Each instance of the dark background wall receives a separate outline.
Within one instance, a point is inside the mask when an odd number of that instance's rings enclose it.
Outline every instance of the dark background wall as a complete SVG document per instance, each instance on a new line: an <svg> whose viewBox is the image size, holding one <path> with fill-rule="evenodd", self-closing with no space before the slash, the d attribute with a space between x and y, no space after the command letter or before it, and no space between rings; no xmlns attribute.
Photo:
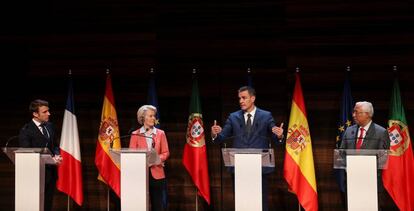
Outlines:
<svg viewBox="0 0 414 211"><path fill-rule="evenodd" d="M412 86L414 62L414 28L413 3L408 1L356 1L352 0L282 1L150 1L145 0L101 1L49 1L13 2L4 3L0 12L0 65L2 76L0 87L2 91L0 141L2 147L8 138L17 135L19 128L31 118L27 108L30 101L36 98L47 99L51 104L52 120L60 130L65 105L67 73L70 68L73 74L76 112L80 131L85 201L84 206L69 205L75 210L106 210L106 187L96 180L97 172L94 162L94 155L103 99L106 68L111 70L116 106L121 133L125 134L135 123L136 109L146 102L149 70L154 67L157 73L159 104L162 128L166 131L171 152L167 167L169 199L169 210L195 210L195 189L181 162L188 116L192 69L197 68L205 126L207 131L215 119L222 125L230 112L238 109L236 90L246 83L246 69L251 68L255 87L258 93L257 106L272 111L277 122L288 123L295 68L300 67L303 87L313 145L320 210L342 210L341 200L332 172L332 151L335 145L339 107L346 66L351 66L351 84L354 100L368 100L374 104L376 123L386 126L394 65L398 65L401 90L409 125L414 122L414 90ZM200 210L233 210L231 178L223 167L220 155L220 146L207 142L212 198L210 208L201 202ZM296 197L288 191L282 174L284 146L273 146L276 150L277 170L271 177L270 209L287 210L297 209ZM0 208L7 210L14 209L14 167L3 154L0 163ZM67 197L57 191L55 201L55 210L66 210ZM396 209L391 201L386 201L387 209ZM127 146L129 140L123 140L123 145ZM110 205L115 208L113 197Z"/></svg>

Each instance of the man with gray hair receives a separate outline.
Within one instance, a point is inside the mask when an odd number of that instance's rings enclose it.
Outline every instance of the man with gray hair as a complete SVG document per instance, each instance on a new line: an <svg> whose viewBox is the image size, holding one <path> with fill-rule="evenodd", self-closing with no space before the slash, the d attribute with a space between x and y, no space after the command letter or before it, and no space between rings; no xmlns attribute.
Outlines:
<svg viewBox="0 0 414 211"><path fill-rule="evenodd" d="M374 123L372 119L374 112L373 105L369 102L364 101L356 103L352 114L355 124L347 128L342 138L341 149L389 149L390 145L390 141L388 131L383 127ZM380 209L380 211L387 196L384 190L381 177L382 174L380 170L377 172L378 194L378 198Z"/></svg>
<svg viewBox="0 0 414 211"><path fill-rule="evenodd" d="M352 114L355 125L348 127L343 136L341 145L340 149L389 149L390 143L388 132L385 128L379 125L375 124L372 120L373 115L374 111L373 107L371 103L366 101L356 103Z"/></svg>

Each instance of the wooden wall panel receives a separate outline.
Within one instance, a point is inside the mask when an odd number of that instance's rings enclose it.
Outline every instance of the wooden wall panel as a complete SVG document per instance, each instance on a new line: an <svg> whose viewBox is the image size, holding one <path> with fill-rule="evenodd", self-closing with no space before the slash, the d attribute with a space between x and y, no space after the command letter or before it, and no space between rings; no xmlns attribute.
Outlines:
<svg viewBox="0 0 414 211"><path fill-rule="evenodd" d="M85 203L82 208L71 203L72 210L106 210L106 186L96 180L97 172L94 162L94 157L104 91L106 68L111 69L116 106L121 134L125 134L136 125L136 112L139 106L146 103L149 70L154 67L157 72L159 104L162 128L166 131L171 152L166 168L168 178L169 210L195 210L196 191L181 162L186 130L191 89L192 68L197 68L205 127L209 138L209 129L215 119L222 125L231 111L238 110L236 90L247 82L247 68L251 68L254 85L257 91L257 105L272 112L277 123L284 122L287 128L291 103L295 68L299 66L313 144L320 210L344 210L332 170L332 157L342 89L346 67L351 66L351 84L354 100L368 100L374 103L376 123L386 125L394 65L398 65L401 90L409 125L414 122L414 93L412 85L414 78L414 50L413 3L405 1L367 1L319 0L310 2L301 0L275 1L262 0L256 1L138 1L50 1L23 4L10 2L3 5L0 20L3 29L0 33L0 62L3 72L2 89L0 145L4 145L8 138L16 135L21 126L29 120L28 103L35 98L45 98L51 102L52 119L60 133L66 97L67 71L73 69L76 114L78 119L83 164ZM231 175L222 164L220 148L224 146L207 142L212 199L209 207L199 199L199 210L234 210ZM284 145L275 145L277 170L270 178L270 210L297 210L297 198L287 191L287 185L283 177ZM0 208L7 210L14 209L14 167L2 154L0 164ZM66 210L67 197L57 191L54 210ZM118 200L111 195L110 210L116 210ZM391 201L385 201L387 211L396 209ZM122 145L127 147L128 139L123 139Z"/></svg>

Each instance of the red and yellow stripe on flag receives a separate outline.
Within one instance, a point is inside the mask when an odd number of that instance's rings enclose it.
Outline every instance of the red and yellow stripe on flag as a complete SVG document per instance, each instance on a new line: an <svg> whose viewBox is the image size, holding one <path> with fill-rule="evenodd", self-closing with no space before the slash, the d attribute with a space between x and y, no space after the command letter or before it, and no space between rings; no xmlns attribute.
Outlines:
<svg viewBox="0 0 414 211"><path fill-rule="evenodd" d="M106 88L101 117L101 121L100 125L95 158L95 163L98 169L99 173L98 179L108 184L117 195L120 196L120 165L113 160L109 153L110 148L115 149L120 149L121 147L118 123L114 100L110 75L108 74L106 82Z"/></svg>
<svg viewBox="0 0 414 211"><path fill-rule="evenodd" d="M316 183L313 158L311 139L309 129L303 95L300 80L299 73L296 73L296 80L292 102L286 145L286 150L284 164L284 176L288 184L291 191L297 195L299 202L304 209L311 211L318 210L317 188Z"/></svg>

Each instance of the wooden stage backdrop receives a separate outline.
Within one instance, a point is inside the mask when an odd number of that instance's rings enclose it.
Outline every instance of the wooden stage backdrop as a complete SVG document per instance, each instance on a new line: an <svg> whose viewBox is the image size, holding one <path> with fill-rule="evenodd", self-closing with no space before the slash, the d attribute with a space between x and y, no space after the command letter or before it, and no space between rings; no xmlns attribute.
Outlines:
<svg viewBox="0 0 414 211"><path fill-rule="evenodd" d="M162 127L166 132L171 152L171 156L166 165L168 184L169 210L195 210L196 190L182 164L182 157L190 101L192 68L197 68L206 135L210 137L210 127L215 119L222 125L229 113L238 109L237 89L246 83L246 70L251 67L254 86L257 90L257 106L272 111L277 123L285 122L285 130L288 123L296 66L301 67L301 76L313 147L320 210L343 210L339 191L333 175L332 154L335 144L341 96L346 66L351 66L351 89L355 101L364 100L371 101L375 109L374 121L385 127L388 115L394 65L398 65L401 90L409 127L414 123L414 38L414 17L412 11L414 3L400 0L360 1L349 0L281 1L164 1L134 0L112 1L49 1L20 3L14 2L2 3L0 42L0 66L3 75L0 87L2 91L0 145L4 145L9 138L18 134L19 129L31 118L27 106L32 99L41 98L50 101L52 119L60 134L67 89L66 85L68 69L72 69L74 85L76 115L78 119L82 158L85 201L81 208L70 202L71 210L106 210L107 187L98 181L94 158L105 85L105 69L110 67L121 134L125 135L136 123L136 110L146 102L149 70L154 67L157 73L159 105ZM220 146L207 141L211 191L211 206L200 201L199 210L234 210L231 178L221 162ZM284 145L273 146L276 151L276 172L271 176L269 200L271 210L297 210L297 198L288 191L283 175ZM0 206L2 210L14 210L14 167L4 155L0 157ZM56 191L54 210L66 210L67 197ZM389 199L386 203L386 210L396 210L395 205ZM111 210L116 210L116 198L112 196L110 202ZM123 140L123 146L128 146L128 140Z"/></svg>

